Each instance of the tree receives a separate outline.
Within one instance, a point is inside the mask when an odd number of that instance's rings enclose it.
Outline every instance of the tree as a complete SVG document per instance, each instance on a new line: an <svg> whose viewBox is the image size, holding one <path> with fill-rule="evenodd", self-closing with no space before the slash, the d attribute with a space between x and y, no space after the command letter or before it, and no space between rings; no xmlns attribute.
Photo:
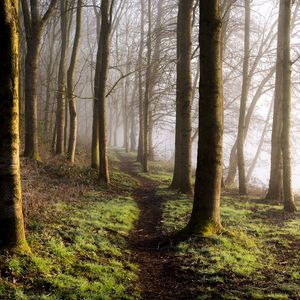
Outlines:
<svg viewBox="0 0 300 300"><path fill-rule="evenodd" d="M149 106L150 86L151 66L152 44L151 32L152 26L152 13L151 2L152 1L148 0L148 29L146 46L147 50L147 61L146 70L145 87L143 103L143 134L144 132L143 141L143 145L142 166L143 172L148 172L148 149L149 139L148 141L149 133Z"/></svg>
<svg viewBox="0 0 300 300"><path fill-rule="evenodd" d="M162 28L163 12L164 12L163 5L164 0L159 0L157 3L157 15L155 23L154 31L154 35L153 39L154 39L153 53L151 61L150 75L149 96L149 135L148 139L149 143L148 150L149 148L149 160L154 160L154 154L153 135L155 120L154 121L155 111L155 105L154 100L155 88L159 81L160 68L161 64L161 56L162 40L163 32Z"/></svg>
<svg viewBox="0 0 300 300"><path fill-rule="evenodd" d="M46 97L43 120L44 124L44 133L47 137L48 139L49 133L50 132L52 132L50 124L52 123L50 119L51 119L51 105L53 101L52 90L52 85L53 75L55 70L56 64L55 64L58 52L56 54L54 50L55 42L58 32L56 31L56 27L58 22L56 20L50 24L49 33L47 36L48 46L49 51L48 54L48 60L46 66Z"/></svg>
<svg viewBox="0 0 300 300"><path fill-rule="evenodd" d="M99 155L99 180L101 184L107 185L110 181L108 167L107 144L106 119L106 88L108 72L109 58L110 44L110 40L112 25L112 16L114 4L114 0L102 0L101 5L101 27L98 46L95 80L95 96L97 100L98 110L98 136L99 143L98 147Z"/></svg>
<svg viewBox="0 0 300 300"><path fill-rule="evenodd" d="M63 154L65 149L64 145L65 137L65 125L66 121L65 116L65 111L66 81L66 59L68 43L68 20L67 15L68 2L70 2L66 0L64 1L60 0L60 9L61 39L61 51L59 68L58 77L57 102L56 125L56 154Z"/></svg>
<svg viewBox="0 0 300 300"><path fill-rule="evenodd" d="M277 48L276 71L274 98L273 122L272 127L271 154L271 165L269 185L268 191L265 199L278 201L282 200L283 193L282 160L281 140L282 124L282 101L283 93L282 89L283 75L283 66L282 62L283 58L283 47L284 39L283 35L284 17L284 5L283 1L280 1L280 5L278 21Z"/></svg>
<svg viewBox="0 0 300 300"><path fill-rule="evenodd" d="M19 115L18 82L19 78L18 61L18 0L0 1L0 29L1 27L0 41L2 46L0 52L1 67L0 74L0 116L1 120L0 125L0 218L0 248L10 250L20 250L24 252L28 252L29 248L26 242L23 218L20 175L19 148Z"/></svg>
<svg viewBox="0 0 300 300"><path fill-rule="evenodd" d="M200 85L199 89L200 93L199 104L199 129L198 152L195 191L192 214L189 222L185 230L188 233L202 234L204 235L214 233L221 229L220 212L220 201L223 161L223 110L222 87L221 40L221 25L220 0L200 0L200 32L199 36L200 46Z"/></svg>
<svg viewBox="0 0 300 300"><path fill-rule="evenodd" d="M284 206L284 210L288 212L295 212L296 210L292 188L291 155L290 137L291 109L291 65L290 52L291 20L291 0L280 0L280 9L283 16L282 30L283 38L283 48L282 50L283 58L281 62L282 64L282 118L283 122L281 139L282 145L283 177L283 190Z"/></svg>
<svg viewBox="0 0 300 300"><path fill-rule="evenodd" d="M142 162L143 158L144 148L144 128L143 123L144 125L143 104L144 104L143 97L143 80L142 67L143 63L144 41L144 35L145 37L144 27L145 9L145 5L143 0L140 1L141 9L140 31L140 44L138 56L138 81L139 113L139 129L138 146L137 161Z"/></svg>
<svg viewBox="0 0 300 300"><path fill-rule="evenodd" d="M250 0L245 0L245 25L244 48L243 74L242 92L240 106L239 123L238 127L237 150L238 163L239 183L239 192L242 196L247 193L246 180L245 173L244 150L245 121L246 108L249 89L249 80L248 76L249 70L250 41Z"/></svg>
<svg viewBox="0 0 300 300"><path fill-rule="evenodd" d="M68 158L73 164L75 157L76 144L77 136L77 112L75 99L73 95L74 89L73 76L74 78L74 72L76 65L77 58L80 40L82 17L82 0L78 0L77 2L76 25L76 29L73 46L71 58L70 63L67 74L67 92L68 98L67 96L69 106L70 116L70 131L69 135L68 154Z"/></svg>
<svg viewBox="0 0 300 300"><path fill-rule="evenodd" d="M30 11L29 9L27 0L21 0L26 35L27 47L27 51L25 61L25 145L24 156L37 160L39 159L38 141L37 98L37 87L38 73L39 55L41 44L41 39L43 31L51 16L54 10L57 0L51 0L48 9L42 17L40 16L38 0L30 1Z"/></svg>
<svg viewBox="0 0 300 300"><path fill-rule="evenodd" d="M192 129L191 120L192 90L191 62L192 50L192 26L193 0L181 0L179 3L177 26L177 75L176 110L176 122L175 145L175 161L173 178L171 187L185 193L192 193L191 166L191 145L192 147L191 133Z"/></svg>

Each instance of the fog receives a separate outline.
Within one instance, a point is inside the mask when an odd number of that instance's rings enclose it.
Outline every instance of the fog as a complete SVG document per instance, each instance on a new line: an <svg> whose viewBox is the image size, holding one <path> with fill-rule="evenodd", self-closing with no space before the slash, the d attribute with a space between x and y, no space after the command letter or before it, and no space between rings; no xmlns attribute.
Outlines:
<svg viewBox="0 0 300 300"><path fill-rule="evenodd" d="M250 69L252 73L247 104L248 110L253 99L257 97L245 142L245 151L246 173L257 154L257 160L249 184L266 188L269 180L270 170L270 148L272 124L272 103L274 95L275 71L270 75L268 80L260 87L263 81L276 65L276 54L278 7L278 0L255 0L251 2L250 49ZM136 141L138 137L138 93L136 87L136 73L138 69L138 58L140 35L140 1L117 2L118 9L114 16L116 23L112 33L108 87L108 91L114 86L107 99L108 142L110 146L124 146L124 120L130 121L129 110L133 107ZM158 67L150 105L152 117L152 144L155 160L173 160L175 135L176 66L176 31L177 1L169 0L163 2L161 24L156 24L158 0L152 1L152 50L158 47ZM230 153L237 136L239 109L242 83L244 24L244 12L243 1L233 1L223 39L224 139L224 172L225 178L228 170ZM99 12L99 1L85 1L82 36L78 59L76 89L79 129L78 128L79 142L85 146L86 151L90 151L92 129L93 91L94 77L97 48L97 25L95 13ZM300 191L299 143L300 139L299 113L299 71L300 63L299 38L299 1L293 5L292 66L292 155L293 189ZM197 136L197 130L199 70L198 27L199 22L198 18L199 14L195 13L193 32L194 45L192 62L194 87L193 96L193 127L192 136ZM44 62L48 59L47 35L46 31L41 52ZM193 142L192 160L194 168L197 160L197 137ZM46 82L45 66L41 64L40 71L42 83ZM145 34L143 44L146 45L148 23L145 19L144 26ZM124 112L124 100L126 96L129 104L127 116ZM55 43L55 55L61 49L58 39ZM260 151L256 153L261 140L264 127L266 127ZM145 72L146 50L143 51L143 72ZM74 24L71 31L71 37L74 32Z"/></svg>

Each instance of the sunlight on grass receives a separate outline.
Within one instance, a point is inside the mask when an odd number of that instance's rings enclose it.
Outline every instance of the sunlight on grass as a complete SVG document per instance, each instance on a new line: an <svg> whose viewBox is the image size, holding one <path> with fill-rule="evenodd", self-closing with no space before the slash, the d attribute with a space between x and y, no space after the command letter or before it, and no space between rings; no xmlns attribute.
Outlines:
<svg viewBox="0 0 300 300"><path fill-rule="evenodd" d="M133 227L133 223L138 217L138 209L132 197L121 197L104 201L95 199L89 194L85 201L80 204L58 203L52 206L58 217L49 224L39 224L39 229L42 225L42 230L38 232L34 231L28 234L28 239L34 254L32 257L23 257L15 255L14 257L4 256L0 259L6 261L6 265L1 267L6 276L0 278L0 299L13 299L58 299L139 299L139 292L136 282L138 268L129 261L130 253L126 244L126 238Z"/></svg>
<svg viewBox="0 0 300 300"><path fill-rule="evenodd" d="M294 245L300 243L300 221L297 217L286 219L281 207L265 204L259 199L246 198L242 199L233 198L225 196L222 201L221 213L224 230L218 235L205 238L193 237L178 244L176 252L180 259L183 271L196 273L198 277L198 289L201 299L287 299L300 297L299 273L300 255ZM192 207L192 199L187 196L182 195L165 188L160 188L157 193L166 200L163 205L163 233L168 234L181 230L188 222ZM227 287L227 293L222 292L223 285Z"/></svg>

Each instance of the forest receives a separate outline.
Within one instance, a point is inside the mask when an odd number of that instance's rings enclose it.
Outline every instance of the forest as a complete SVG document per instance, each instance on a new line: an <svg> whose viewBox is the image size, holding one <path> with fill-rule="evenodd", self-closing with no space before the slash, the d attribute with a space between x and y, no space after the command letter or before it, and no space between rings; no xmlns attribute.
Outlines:
<svg viewBox="0 0 300 300"><path fill-rule="evenodd" d="M72 300L143 299L147 300L206 299L300 299L300 67L300 0L0 0L0 185L0 300Z"/></svg>

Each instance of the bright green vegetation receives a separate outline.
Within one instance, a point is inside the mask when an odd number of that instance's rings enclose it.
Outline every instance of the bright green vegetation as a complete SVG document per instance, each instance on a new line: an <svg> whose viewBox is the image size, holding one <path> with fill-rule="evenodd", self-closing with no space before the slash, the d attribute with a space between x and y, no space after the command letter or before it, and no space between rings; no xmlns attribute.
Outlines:
<svg viewBox="0 0 300 300"><path fill-rule="evenodd" d="M101 189L97 183L97 172L81 164L71 166L62 161L34 165L23 163L26 176L23 185L25 200L26 224L27 238L33 253L29 256L3 254L0 258L0 299L67 300L140 299L138 272L138 266L133 264L128 239L130 232L139 216L139 210L132 196L135 189L140 186L139 180L125 173L120 156L128 158L130 170L157 183L157 195L162 199L162 230L165 235L180 231L187 224L192 207L192 199L169 189L172 177L168 165L157 162L151 163L149 174L140 173L140 167L135 161L132 153L116 152L111 153L112 181L109 190ZM284 214L281 206L267 204L263 200L249 197L222 196L222 222L224 229L219 235L204 237L195 236L177 243L174 241L168 256L181 270L190 283L189 287L199 295L198 299L300 299L300 224L299 213L295 215Z"/></svg>
<svg viewBox="0 0 300 300"><path fill-rule="evenodd" d="M261 199L242 198L238 197L234 198L223 196L222 201L222 223L225 228L221 234L205 238L193 237L185 241L181 241L176 247L176 256L180 257L181 268L189 274L194 273L197 279L196 288L200 294L199 299L300 299L300 254L299 250L300 242L300 222L299 215L293 217L284 214L280 206L267 205ZM160 189L157 193L166 200L163 205L163 230L167 235L183 228L188 221L192 206L192 200L188 197L179 195L166 189Z"/></svg>
<svg viewBox="0 0 300 300"><path fill-rule="evenodd" d="M30 217L27 221L27 238L32 250L32 256L23 256L16 254L12 256L6 255L0 256L0 299L71 299L139 299L139 290L137 280L138 267L130 262L131 256L127 240L128 235L139 215L139 211L133 198L129 196L130 190L136 183L133 179L129 179L127 175L116 171L113 175L113 183L123 177L123 183L119 183L119 188L123 191L127 189L127 193L119 193L123 196L117 196L110 192L90 188L85 190L77 191L69 181L71 188L65 191L59 186L61 198L48 204L43 217L37 218ZM55 169L56 178L49 181L49 190L58 182L54 181L60 178L66 179L71 172L75 178L86 175L87 169L83 168L61 166ZM66 196L73 192L78 199L74 202L65 201Z"/></svg>
<svg viewBox="0 0 300 300"><path fill-rule="evenodd" d="M152 162L150 160L148 165L149 169L149 173L139 173L139 176L144 177L144 178L159 182L162 186L169 185L171 184L172 178L172 170L173 166L171 163L167 162L156 161Z"/></svg>

